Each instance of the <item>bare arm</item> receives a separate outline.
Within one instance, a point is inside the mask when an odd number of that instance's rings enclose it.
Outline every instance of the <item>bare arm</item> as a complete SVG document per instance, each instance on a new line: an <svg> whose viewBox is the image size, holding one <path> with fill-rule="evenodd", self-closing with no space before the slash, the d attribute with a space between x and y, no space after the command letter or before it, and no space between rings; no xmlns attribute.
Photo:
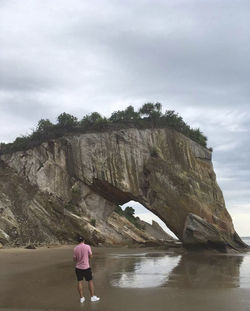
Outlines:
<svg viewBox="0 0 250 311"><path fill-rule="evenodd" d="M73 262L76 262L76 257L75 250L74 248L73 255Z"/></svg>
<svg viewBox="0 0 250 311"><path fill-rule="evenodd" d="M89 247L89 251L88 252L89 258L92 258L93 256L92 252L91 247Z"/></svg>

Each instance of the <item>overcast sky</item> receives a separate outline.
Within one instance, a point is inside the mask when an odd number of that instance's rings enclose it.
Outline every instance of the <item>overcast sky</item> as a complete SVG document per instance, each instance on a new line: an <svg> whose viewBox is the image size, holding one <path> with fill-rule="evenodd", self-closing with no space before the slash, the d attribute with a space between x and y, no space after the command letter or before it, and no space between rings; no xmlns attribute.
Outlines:
<svg viewBox="0 0 250 311"><path fill-rule="evenodd" d="M81 119L85 114L96 111L108 117L113 111L132 105L137 108L149 101L162 103L163 110L172 109L179 113L191 127L199 127L208 138L208 145L214 148L213 161L219 184L223 191L227 207L232 216L236 229L240 235L250 235L250 127L250 0L236 0L125 0L52 0L0 0L0 142L10 142L17 136L30 133L41 118L49 118L52 122L56 122L56 117L63 112L71 113ZM142 209L138 209L138 213L146 213Z"/></svg>

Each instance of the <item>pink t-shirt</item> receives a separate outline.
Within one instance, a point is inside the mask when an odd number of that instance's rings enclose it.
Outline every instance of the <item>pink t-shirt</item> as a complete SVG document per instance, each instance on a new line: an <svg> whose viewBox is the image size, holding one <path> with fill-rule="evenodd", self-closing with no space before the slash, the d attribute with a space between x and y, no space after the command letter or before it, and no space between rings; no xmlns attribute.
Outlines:
<svg viewBox="0 0 250 311"><path fill-rule="evenodd" d="M87 269L90 267L89 262L89 255L92 255L91 247L89 245L82 243L81 243L74 248L74 253L73 257L75 258L76 262L76 268L81 269Z"/></svg>

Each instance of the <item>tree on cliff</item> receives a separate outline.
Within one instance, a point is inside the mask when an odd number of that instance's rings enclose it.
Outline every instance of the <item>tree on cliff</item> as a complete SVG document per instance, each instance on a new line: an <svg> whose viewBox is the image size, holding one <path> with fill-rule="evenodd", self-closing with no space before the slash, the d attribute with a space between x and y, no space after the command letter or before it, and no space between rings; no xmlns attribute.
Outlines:
<svg viewBox="0 0 250 311"><path fill-rule="evenodd" d="M103 117L98 112L94 112L83 117L79 123L75 116L64 112L58 116L56 125L52 123L47 119L42 119L39 121L35 131L31 134L26 136L17 137L13 143L7 144L1 144L0 153L5 153L28 149L40 144L45 141L75 132L83 133L92 131L113 130L132 127L143 129L146 128L163 128L167 127L172 128L178 131L205 147L207 146L207 139L199 129L193 129L188 125L186 124L181 116L173 110L166 110L164 114L162 114L162 105L159 103L149 103L145 103L137 112L133 106L129 106L124 110L120 110L113 112L109 118Z"/></svg>
<svg viewBox="0 0 250 311"><path fill-rule="evenodd" d="M80 128L85 129L89 129L93 128L100 129L104 128L107 124L108 122L107 118L103 117L97 112L93 112L93 113L87 115L83 117L79 124Z"/></svg>
<svg viewBox="0 0 250 311"><path fill-rule="evenodd" d="M135 121L139 119L140 115L139 113L134 111L134 107L130 106L129 106L123 111L117 111L112 113L110 118L108 119L112 122L129 121Z"/></svg>
<svg viewBox="0 0 250 311"><path fill-rule="evenodd" d="M160 118L162 114L161 112L162 108L162 105L159 103L154 104L152 103L145 103L139 110L139 112L140 116L144 116L144 115L148 117L148 118L155 119Z"/></svg>
<svg viewBox="0 0 250 311"><path fill-rule="evenodd" d="M133 207L127 206L123 212L122 208L120 206L116 206L115 211L115 212L121 216L123 216L139 229L141 230L145 230L145 226L140 223L140 218L134 216L135 211Z"/></svg>
<svg viewBox="0 0 250 311"><path fill-rule="evenodd" d="M38 123L36 131L41 133L45 133L51 130L52 129L54 125L51 123L49 119L42 119L38 121Z"/></svg>
<svg viewBox="0 0 250 311"><path fill-rule="evenodd" d="M124 211L124 214L128 217L134 217L135 210L131 207L129 206L127 206Z"/></svg>
<svg viewBox="0 0 250 311"><path fill-rule="evenodd" d="M140 116L146 116L151 122L154 127L156 126L162 115L161 111L162 109L162 105L159 103L154 104L152 103L145 103L139 110L139 111Z"/></svg>
<svg viewBox="0 0 250 311"><path fill-rule="evenodd" d="M72 115L69 114L64 112L65 113L60 114L57 119L58 123L57 123L59 127L70 129L76 126L77 124L77 118Z"/></svg>

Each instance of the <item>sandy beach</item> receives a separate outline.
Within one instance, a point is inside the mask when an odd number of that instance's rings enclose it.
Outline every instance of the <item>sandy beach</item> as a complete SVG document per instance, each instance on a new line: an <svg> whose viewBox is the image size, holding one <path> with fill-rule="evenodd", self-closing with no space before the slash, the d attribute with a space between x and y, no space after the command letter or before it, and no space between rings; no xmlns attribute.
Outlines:
<svg viewBox="0 0 250 311"><path fill-rule="evenodd" d="M82 310L109 311L146 310L196 311L224 310L231 311L245 311L250 310L250 255L197 254L191 253L180 255L170 252L153 249L111 248L93 248L94 255L92 263L96 293L102 299L94 304L89 301L89 294L85 283L85 293L86 300L85 304L80 304L78 294L76 290L76 282L72 257L73 245L50 248L39 248L34 250L22 249L0 249L0 310Z"/></svg>

